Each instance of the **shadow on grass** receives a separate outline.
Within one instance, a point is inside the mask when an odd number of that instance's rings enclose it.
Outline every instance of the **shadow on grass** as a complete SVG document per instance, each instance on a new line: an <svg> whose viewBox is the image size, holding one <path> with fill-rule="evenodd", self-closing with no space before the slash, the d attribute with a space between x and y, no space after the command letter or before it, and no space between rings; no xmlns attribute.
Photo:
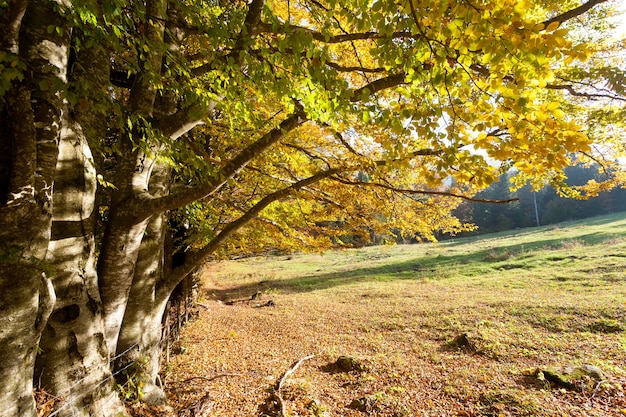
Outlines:
<svg viewBox="0 0 626 417"><path fill-rule="evenodd" d="M446 246L451 247L464 246L470 244L485 241L491 241L495 243L502 240L520 237L529 238L527 242L512 246L521 246L532 249L539 248L548 245L561 244L568 241L576 240L587 245L594 245L599 244L611 239L620 238L624 238L626 234L626 227L612 230L612 233L600 232L595 232L564 238L557 238L549 240L532 240L533 235L545 236L551 233L558 233L561 229L557 226L553 227L534 228L531 230L524 229L512 232L502 232L493 234L471 237L460 238L457 240L449 240L441 242ZM607 223L596 222L596 225L607 224Z"/></svg>
<svg viewBox="0 0 626 417"><path fill-rule="evenodd" d="M538 251L567 250L567 242L579 242L586 246L598 245L621 236L612 233L594 232L565 239L559 238L527 241L511 245L497 245L498 240L491 238L484 238L479 240L493 241L494 245L488 248L471 252L448 255L422 256L409 261L389 264L292 277L293 278L263 280L223 289L206 289L207 297L224 301L233 299L250 297L258 292L277 291L283 294L301 293L366 282L380 282L400 280L444 280L450 276L449 270L465 270L468 276L479 274L487 268L496 270L523 269L530 269L534 267L528 263L505 263L508 259L520 254ZM567 258L562 256L544 256L541 261L547 262L560 261ZM441 246L454 249L458 245L447 242ZM603 256L615 256L605 251ZM479 239L471 238L473 243Z"/></svg>

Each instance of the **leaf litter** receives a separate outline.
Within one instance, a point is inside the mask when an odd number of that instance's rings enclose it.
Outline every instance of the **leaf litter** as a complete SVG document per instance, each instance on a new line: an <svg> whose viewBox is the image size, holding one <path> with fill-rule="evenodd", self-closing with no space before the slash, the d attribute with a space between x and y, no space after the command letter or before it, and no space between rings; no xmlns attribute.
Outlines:
<svg viewBox="0 0 626 417"><path fill-rule="evenodd" d="M227 273L228 280L215 281L229 267L212 265L205 270L205 303L209 308L183 330L184 353L173 358L163 374L171 404L180 416L284 416L424 416L537 416L624 417L626 413L626 336L623 331L591 332L587 330L607 311L618 317L622 307L604 288L596 286L582 294L559 288L538 289L532 279L520 286L507 286L494 280L491 284L451 279L446 282L418 279L356 281L333 287L316 289L278 285L280 278L256 280L253 273L241 279ZM565 387L546 380L542 368L585 364L598 364L608 377L601 383L585 376ZM295 362L307 358L280 385L280 405L276 400L277 384ZM337 365L341 358L352 358L358 366L343 368Z"/></svg>

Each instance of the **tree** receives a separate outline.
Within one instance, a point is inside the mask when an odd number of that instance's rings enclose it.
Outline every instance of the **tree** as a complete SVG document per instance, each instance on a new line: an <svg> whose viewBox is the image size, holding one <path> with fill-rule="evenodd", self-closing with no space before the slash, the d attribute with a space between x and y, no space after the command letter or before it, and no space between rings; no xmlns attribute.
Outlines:
<svg viewBox="0 0 626 417"><path fill-rule="evenodd" d="M536 214L540 217L540 224L544 225L596 216L623 210L624 206L621 202L625 193L623 187L602 192L592 198L573 199L559 195L559 190L548 186L540 190L534 191L528 184L515 192L511 192L510 185L511 172L506 172L493 184L476 194L473 201L467 201L463 203L454 211L456 216L463 221L475 224L477 229L469 233L480 234L526 227L532 227L537 225ZM567 187L581 187L602 179L601 167L595 163L590 165L575 165L564 169ZM475 201L480 199L491 201L506 201L517 200L508 204L486 204Z"/></svg>
<svg viewBox="0 0 626 417"><path fill-rule="evenodd" d="M623 179L614 158L621 150L625 76L608 44L580 38L580 33L602 33L612 9L610 1L592 0L580 6L555 1L535 3L504 0L467 2L325 1L275 1L85 0L11 0L1 6L0 101L2 168L0 172L0 286L3 292L0 321L0 376L5 383L0 399L4 415L35 416L32 378L63 400L58 416L113 416L124 412L112 382L131 364L149 364L133 368L145 391L153 392L158 363L158 330L165 303L176 284L209 258L245 251L323 249L341 245L346 230L365 239L388 230L432 240L435 231L454 232L465 228L450 211L498 177L492 161L518 168L517 184L550 182L572 195L620 185ZM165 249L167 217L174 209L193 234L184 264L171 268ZM600 161L605 180L577 189L565 187L562 170L576 159ZM584 24L595 30L577 31Z"/></svg>

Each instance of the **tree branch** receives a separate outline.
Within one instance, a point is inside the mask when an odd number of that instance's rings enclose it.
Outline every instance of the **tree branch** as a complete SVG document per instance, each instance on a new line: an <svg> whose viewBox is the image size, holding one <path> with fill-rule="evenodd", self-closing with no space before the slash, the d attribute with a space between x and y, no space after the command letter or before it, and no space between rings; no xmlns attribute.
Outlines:
<svg viewBox="0 0 626 417"><path fill-rule="evenodd" d="M232 50L223 56L216 58L216 60L226 63L231 57L237 63L241 63L241 52L246 48L246 42L255 38L264 26L261 21L261 13L265 4L265 0L252 0L249 4L248 11L244 20L243 26L238 35ZM215 60L190 70L191 74L195 76L201 76L215 69Z"/></svg>
<svg viewBox="0 0 626 417"><path fill-rule="evenodd" d="M367 91L370 94L374 94L380 91L394 87L404 83L406 75L402 72L397 74L390 75L386 77L380 78L369 83L364 86L353 91L350 101L357 102L361 100L361 94Z"/></svg>
<svg viewBox="0 0 626 417"><path fill-rule="evenodd" d="M295 111L277 126L240 152L237 156L224 165L217 173L204 184L195 187L189 188L182 192L146 201L142 204L141 213L137 215L138 219L146 218L153 214L181 207L196 201L207 197L213 194L242 169L252 160L281 139L289 132L293 130L305 122L306 120L302 107L298 104Z"/></svg>
<svg viewBox="0 0 626 417"><path fill-rule="evenodd" d="M260 32L264 33L279 34L293 34L297 32L302 32L311 36L314 40L325 43L330 44L348 42L359 40L393 39L402 38L407 38L416 39L421 37L413 34L409 31L403 31L395 32L390 35L383 35L375 31L356 33L347 33L336 35L329 35L307 28L295 25L288 25L286 24L280 27L288 30L283 31L275 30L271 25L264 23L260 23L258 26Z"/></svg>
<svg viewBox="0 0 626 417"><path fill-rule="evenodd" d="M578 7L567 11L542 22L546 27L550 24L554 22L558 22L561 24L566 21L581 15L585 13L595 6L602 3L609 1L610 0L591 0Z"/></svg>
<svg viewBox="0 0 626 417"><path fill-rule="evenodd" d="M15 54L19 54L19 40L18 40L22 19L24 15L28 4L28 0L14 0L8 2L8 6L4 8L3 12L0 16L0 26L4 28L3 30L4 34L0 38L0 50Z"/></svg>
<svg viewBox="0 0 626 417"><path fill-rule="evenodd" d="M326 165L326 166L330 167L329 163L326 159L319 155L317 155L310 151L300 146L292 144L285 144L286 147L289 147L298 151L301 152L306 155L312 160L316 160L320 161Z"/></svg>
<svg viewBox="0 0 626 417"><path fill-rule="evenodd" d="M575 90L574 86L572 84L560 85L553 84L549 84L545 86L547 89L558 90L564 90L574 96L586 98L590 100L610 99L613 100L626 101L626 98L611 94L605 93L586 93Z"/></svg>
<svg viewBox="0 0 626 417"><path fill-rule="evenodd" d="M499 200L479 199L459 194L444 191L422 190L418 190L398 188L388 185L374 182L352 181L346 180L336 176L332 176L331 179L346 185L352 185L369 186L382 188L401 194L424 195L432 195L458 198L473 202L495 204L505 204L520 200L518 198Z"/></svg>
<svg viewBox="0 0 626 417"><path fill-rule="evenodd" d="M201 111L198 107L194 106L182 109L171 115L156 121L153 126L160 131L163 135L172 139L176 139L188 132L198 125L204 124L204 120L196 115L206 113Z"/></svg>
<svg viewBox="0 0 626 417"><path fill-rule="evenodd" d="M273 395L277 400L281 409L280 416L287 416L285 404L281 394L281 391L285 382L290 375L295 372L300 365L305 361L314 358L315 355L311 355L304 357L293 363L289 369L285 371L281 378L277 382L274 387L274 391Z"/></svg>
<svg viewBox="0 0 626 417"><path fill-rule="evenodd" d="M228 238L258 216L258 214L272 203L280 200L303 188L343 171L343 168L335 168L319 172L309 177L292 184L288 187L279 190L267 195L253 206L241 216L224 227L219 234L200 250L188 256L186 262L182 265L173 269L168 280L171 285L175 285L196 269Z"/></svg>
<svg viewBox="0 0 626 417"><path fill-rule="evenodd" d="M326 61L324 64L340 72L351 72L374 73L379 73L386 72L386 69L381 67L373 68L369 68L361 66L343 66L339 64L330 61Z"/></svg>
<svg viewBox="0 0 626 417"><path fill-rule="evenodd" d="M568 92L573 96L586 98L590 100L606 99L610 99L622 101L626 101L626 98L607 93L586 93L578 91L574 88L574 84L547 84L544 88L554 90L564 90ZM479 64L472 64L468 68L485 77L489 77L491 73L489 69ZM516 81L514 77L508 75L503 77L503 81L508 82L515 83ZM595 88L597 87L589 85L586 87ZM568 80L562 80L567 82Z"/></svg>

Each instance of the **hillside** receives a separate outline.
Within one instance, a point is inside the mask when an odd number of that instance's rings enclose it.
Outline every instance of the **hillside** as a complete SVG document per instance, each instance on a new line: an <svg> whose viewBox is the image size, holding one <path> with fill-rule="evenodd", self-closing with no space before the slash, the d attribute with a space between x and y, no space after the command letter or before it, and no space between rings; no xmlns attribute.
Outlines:
<svg viewBox="0 0 626 417"><path fill-rule="evenodd" d="M555 226L461 239L437 244L379 247L330 253L247 259L206 266L201 300L206 307L184 331L180 353L172 358L163 377L181 415L235 416L277 415L281 405L289 416L626 416L626 213ZM281 380L287 370L295 371ZM291 367L303 358L296 370Z"/></svg>

